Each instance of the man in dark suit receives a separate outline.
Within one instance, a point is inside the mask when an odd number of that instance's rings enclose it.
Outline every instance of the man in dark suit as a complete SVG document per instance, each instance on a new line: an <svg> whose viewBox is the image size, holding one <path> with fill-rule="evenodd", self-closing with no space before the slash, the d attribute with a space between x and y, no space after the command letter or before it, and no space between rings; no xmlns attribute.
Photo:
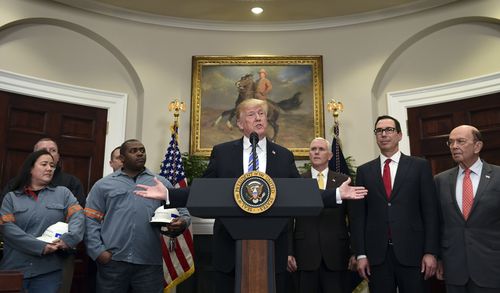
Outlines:
<svg viewBox="0 0 500 293"><path fill-rule="evenodd" d="M439 262L437 277L445 280L447 293L500 293L500 167L483 162L479 156L483 143L481 135L477 128L469 125L463 125L452 129L447 142L454 161L459 165L435 176L435 181L441 210L441 251L442 263Z"/></svg>
<svg viewBox="0 0 500 293"><path fill-rule="evenodd" d="M259 163L256 169L267 174L273 178L299 178L300 176L295 165L293 152L266 139L267 119L267 101L255 99L246 99L237 106L237 124L244 136L240 139L220 144L213 147L208 167L203 176L210 178L236 178L249 171L252 159L250 161L251 145L249 139L251 133L256 132L259 138L256 151ZM235 255L235 241L220 221L216 219L214 224L213 253L213 261L215 272L214 284L216 292L222 293L226 292L230 293L234 292ZM285 292L285 273L287 265L287 231L286 227L275 242L275 256L276 292ZM157 199L165 199L172 206L184 206L186 202L186 194L178 190L166 190L164 186L156 182L155 186L137 185L144 190L135 191L137 195ZM342 199L360 199L366 195L366 188L349 186L350 178L338 188ZM331 206L336 205L335 190L322 193L324 206Z"/></svg>
<svg viewBox="0 0 500 293"><path fill-rule="evenodd" d="M404 155L399 150L399 142L402 138L400 123L395 118L388 116L379 116L376 121L374 131L381 156L357 168L357 184L367 187L369 195L362 201L353 202L355 209L351 220L352 242L358 261L358 271L361 277L369 280L370 293L392 293L399 289L400 293L420 293L428 291L428 284L424 281L434 275L437 265L436 255L439 251L439 224L436 194L429 163L423 159Z"/></svg>
<svg viewBox="0 0 500 293"><path fill-rule="evenodd" d="M349 201L342 201L339 196L336 207L324 208L318 217L296 217L289 227L289 242L288 271L293 272L298 271L298 289L299 293L330 292L347 293L349 285L348 267L350 254L350 248L347 220L347 214ZM310 170L301 175L305 178L317 178L319 189L336 189L349 177L328 169L328 163L333 155L327 140L319 137L312 140L309 150L309 157L312 166Z"/></svg>

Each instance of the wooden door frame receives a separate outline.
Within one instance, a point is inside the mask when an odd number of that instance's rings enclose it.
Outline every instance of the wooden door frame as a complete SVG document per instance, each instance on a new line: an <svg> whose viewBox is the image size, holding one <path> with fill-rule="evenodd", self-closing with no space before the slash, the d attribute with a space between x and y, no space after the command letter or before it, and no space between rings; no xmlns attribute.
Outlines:
<svg viewBox="0 0 500 293"><path fill-rule="evenodd" d="M472 78L443 84L439 84L430 86L387 93L387 98L388 114L394 117L400 121L403 134L403 138L398 146L403 153L410 154L410 147L407 124L407 108L423 106L453 101L471 98L498 92L500 92L500 72Z"/></svg>
<svg viewBox="0 0 500 293"><path fill-rule="evenodd" d="M127 103L127 94L77 86L33 77L19 74L3 70L0 70L0 90L11 92L33 97L86 106L107 109L108 113L107 118L107 132L105 140L105 149L103 170L103 174L110 174L112 170L108 163L108 155L113 149L124 141L125 135L125 127Z"/></svg>

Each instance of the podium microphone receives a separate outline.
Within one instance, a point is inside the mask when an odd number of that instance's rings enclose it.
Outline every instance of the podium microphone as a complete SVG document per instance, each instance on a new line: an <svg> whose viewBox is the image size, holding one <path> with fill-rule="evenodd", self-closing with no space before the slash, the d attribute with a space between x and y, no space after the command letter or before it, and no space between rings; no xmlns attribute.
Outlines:
<svg viewBox="0 0 500 293"><path fill-rule="evenodd" d="M249 137L249 140L251 144L252 148L252 158L253 158L252 162L253 170L256 171L256 159L257 161L256 147L259 140L258 134L256 132L252 132Z"/></svg>

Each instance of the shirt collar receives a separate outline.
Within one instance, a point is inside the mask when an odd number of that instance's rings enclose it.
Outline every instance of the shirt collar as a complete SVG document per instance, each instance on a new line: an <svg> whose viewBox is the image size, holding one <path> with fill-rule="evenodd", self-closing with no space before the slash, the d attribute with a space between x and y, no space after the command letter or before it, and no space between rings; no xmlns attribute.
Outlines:
<svg viewBox="0 0 500 293"><path fill-rule="evenodd" d="M469 168L471 171L471 173L478 174L480 174L483 166L483 163L479 157L476 162ZM459 174L463 174L465 170L466 169L462 168L459 164Z"/></svg>
<svg viewBox="0 0 500 293"><path fill-rule="evenodd" d="M257 149L266 150L267 145L267 141L266 137L265 137L260 140L259 141L257 145ZM251 147L251 144L248 137L244 136L243 139L243 147L245 150Z"/></svg>
<svg viewBox="0 0 500 293"><path fill-rule="evenodd" d="M110 174L110 175L114 177L123 176L128 176L123 170L123 168L120 168L120 169ZM144 168L144 170L142 172L138 173L137 177L143 174L146 174L154 177L155 176L148 168Z"/></svg>
<svg viewBox="0 0 500 293"><path fill-rule="evenodd" d="M319 173L320 173L320 172L312 167L311 168L311 177L313 178L317 178ZM328 174L329 169L328 167L321 172L323 174L324 178L327 178L327 174Z"/></svg>
<svg viewBox="0 0 500 293"><path fill-rule="evenodd" d="M398 164L401 157L401 151L398 150L394 155L390 157L391 160L396 163ZM387 157L382 154L380 154L380 160L382 165L386 163L385 162L389 157Z"/></svg>

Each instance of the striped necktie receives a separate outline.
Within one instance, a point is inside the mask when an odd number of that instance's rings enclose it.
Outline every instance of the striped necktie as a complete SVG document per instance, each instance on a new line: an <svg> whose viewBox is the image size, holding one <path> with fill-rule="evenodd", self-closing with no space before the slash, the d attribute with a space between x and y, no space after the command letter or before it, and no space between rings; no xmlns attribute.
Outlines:
<svg viewBox="0 0 500 293"><path fill-rule="evenodd" d="M255 170L254 170L253 165L253 153L251 150L250 153L248 165L248 172L253 171L257 171L259 170L259 161L257 153L256 155L256 166Z"/></svg>

